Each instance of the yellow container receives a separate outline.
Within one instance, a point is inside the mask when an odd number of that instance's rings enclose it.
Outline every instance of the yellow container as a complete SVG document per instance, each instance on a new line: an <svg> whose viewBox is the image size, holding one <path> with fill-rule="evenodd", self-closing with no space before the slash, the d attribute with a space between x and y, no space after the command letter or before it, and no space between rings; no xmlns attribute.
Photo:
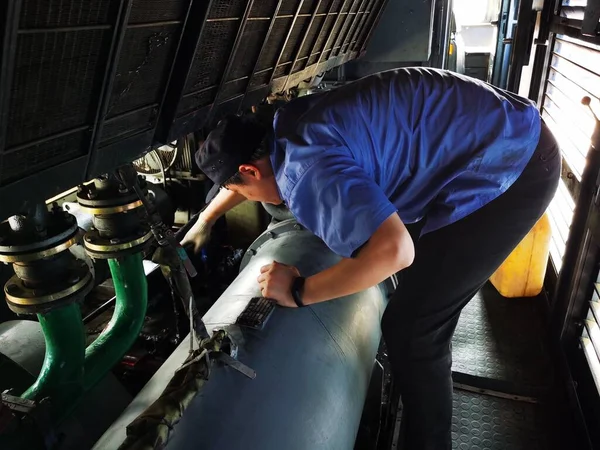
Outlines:
<svg viewBox="0 0 600 450"><path fill-rule="evenodd" d="M537 296L542 290L548 259L551 236L551 228L550 221L546 212L532 229L491 277L490 281L501 295L508 298Z"/></svg>

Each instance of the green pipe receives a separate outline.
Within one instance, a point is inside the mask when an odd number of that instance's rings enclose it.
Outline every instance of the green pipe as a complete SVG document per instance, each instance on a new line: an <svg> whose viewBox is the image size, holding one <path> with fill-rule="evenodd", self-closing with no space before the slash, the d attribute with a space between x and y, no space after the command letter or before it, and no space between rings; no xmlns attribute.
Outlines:
<svg viewBox="0 0 600 450"><path fill-rule="evenodd" d="M84 390L88 390L96 384L120 360L133 344L141 331L147 308L147 283L142 262L142 254L138 253L117 259L108 259L116 295L116 305L112 318L107 327L85 351L84 378Z"/></svg>
<svg viewBox="0 0 600 450"><path fill-rule="evenodd" d="M24 399L39 400L46 397L52 397L52 410L57 411L63 410L65 405L70 403L82 393L85 343L85 335L79 305L74 303L37 315L43 331L46 346L45 357L41 371L35 383L21 395Z"/></svg>

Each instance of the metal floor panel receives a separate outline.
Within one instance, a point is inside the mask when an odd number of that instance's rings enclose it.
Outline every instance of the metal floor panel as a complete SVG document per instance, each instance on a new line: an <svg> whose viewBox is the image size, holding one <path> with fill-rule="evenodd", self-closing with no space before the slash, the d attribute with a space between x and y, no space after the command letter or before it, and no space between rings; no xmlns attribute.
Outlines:
<svg viewBox="0 0 600 450"><path fill-rule="evenodd" d="M509 386L513 386L515 391L548 387L552 382L551 369L547 350L544 344L545 335L543 321L542 298L518 299L507 299L500 296L489 283L471 301L464 309L459 320L453 340L453 371L471 376L502 383Z"/></svg>
<svg viewBox="0 0 600 450"><path fill-rule="evenodd" d="M551 435L548 431L552 429L548 424L542 405L499 398L463 391L455 390L453 402L452 437L452 448L456 450L547 450L557 448Z"/></svg>

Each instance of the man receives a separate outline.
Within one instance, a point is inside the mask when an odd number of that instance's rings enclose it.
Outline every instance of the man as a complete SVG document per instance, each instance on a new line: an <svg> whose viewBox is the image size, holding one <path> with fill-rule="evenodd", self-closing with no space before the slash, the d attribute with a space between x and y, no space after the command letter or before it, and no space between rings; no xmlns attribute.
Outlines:
<svg viewBox="0 0 600 450"><path fill-rule="evenodd" d="M272 129L265 130L247 118L224 119L210 135L196 156L199 167L222 189L182 242L202 246L216 218L245 199L287 205L297 219L344 259L334 266L304 280L296 268L274 262L262 268L258 280L263 295L286 307L309 305L347 295L374 285L402 270L401 284L384 313L382 329L392 367L402 393L405 449L449 449L452 410L451 339L461 311L545 211L557 187L560 170L560 151L532 102L482 82L445 71L414 68L380 73L330 91L294 100L278 111ZM412 228L412 238L405 224Z"/></svg>

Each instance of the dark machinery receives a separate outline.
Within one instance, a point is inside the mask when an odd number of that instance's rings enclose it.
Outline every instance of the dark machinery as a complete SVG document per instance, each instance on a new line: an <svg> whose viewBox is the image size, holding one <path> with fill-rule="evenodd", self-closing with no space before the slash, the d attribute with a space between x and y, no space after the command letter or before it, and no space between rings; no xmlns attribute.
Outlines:
<svg viewBox="0 0 600 450"><path fill-rule="evenodd" d="M108 0L97 2L78 2L71 0L58 3L35 0L6 0L0 6L1 53L0 68L0 220L19 212L23 199L41 201L130 162L160 143L169 143L212 123L224 115L247 109L261 102L269 93L284 91L360 55L385 4L385 0L209 0L171 0L152 2L136 0Z"/></svg>

